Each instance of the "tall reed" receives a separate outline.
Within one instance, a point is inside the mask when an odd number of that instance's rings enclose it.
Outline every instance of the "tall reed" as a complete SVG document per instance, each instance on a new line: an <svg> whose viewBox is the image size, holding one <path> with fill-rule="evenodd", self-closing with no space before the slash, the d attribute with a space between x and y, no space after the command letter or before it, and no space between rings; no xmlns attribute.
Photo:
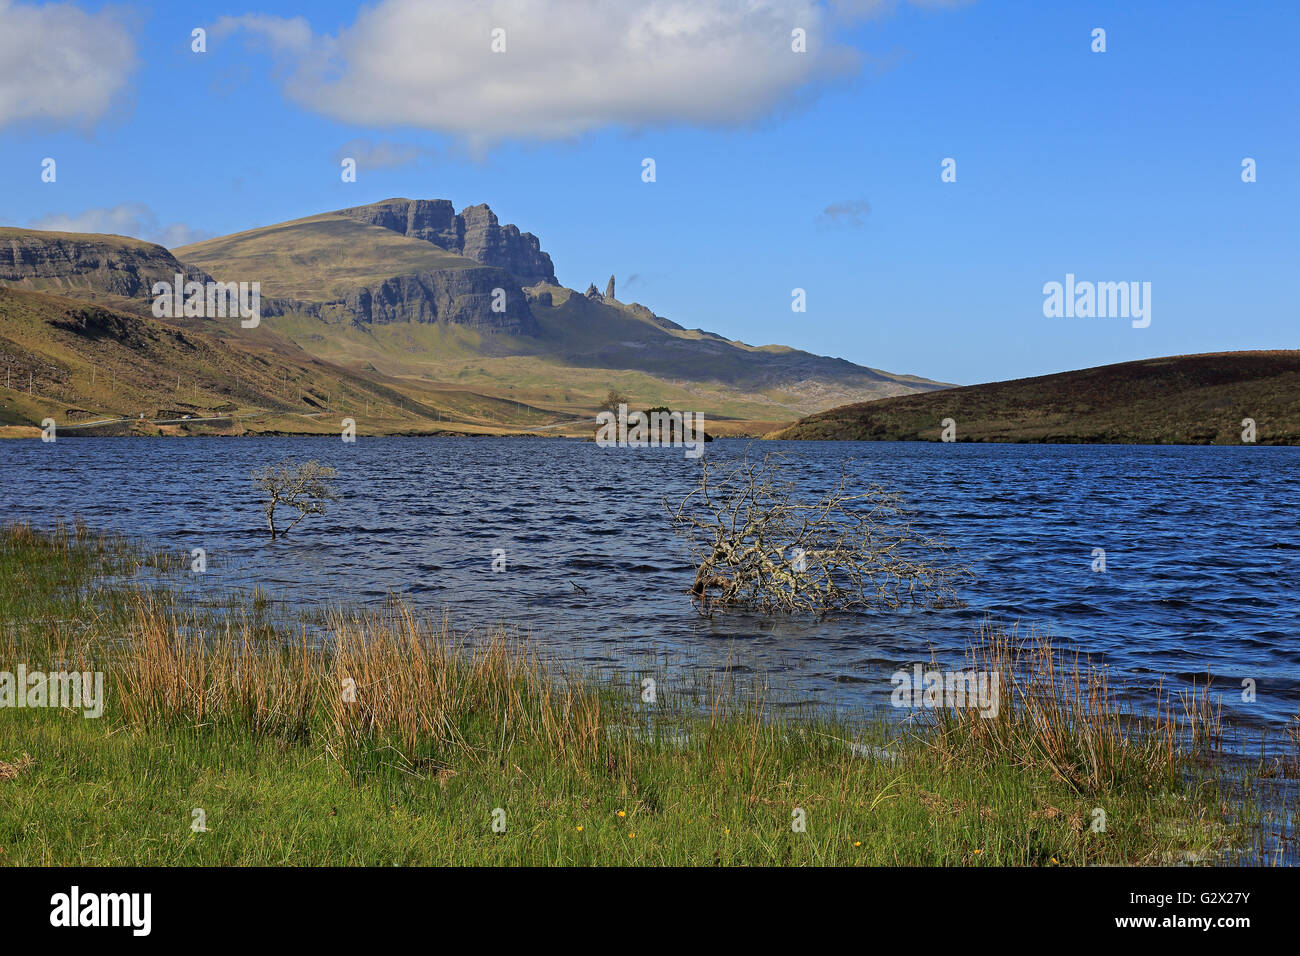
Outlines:
<svg viewBox="0 0 1300 956"><path fill-rule="evenodd" d="M944 708L928 712L935 747L953 759L989 763L1003 762L1045 768L1082 795L1103 792L1130 777L1151 786L1175 782L1183 752L1201 745L1213 745L1222 740L1221 715L1210 703L1207 687L1180 694L1181 713L1159 684L1141 712L1129 703L1130 698L1112 684L1107 668L1076 652L1062 652L1050 638L1036 631L1024 638L1014 630L985 625L968 647L965 666L997 676L1000 700L996 712L986 717L976 708Z"/></svg>

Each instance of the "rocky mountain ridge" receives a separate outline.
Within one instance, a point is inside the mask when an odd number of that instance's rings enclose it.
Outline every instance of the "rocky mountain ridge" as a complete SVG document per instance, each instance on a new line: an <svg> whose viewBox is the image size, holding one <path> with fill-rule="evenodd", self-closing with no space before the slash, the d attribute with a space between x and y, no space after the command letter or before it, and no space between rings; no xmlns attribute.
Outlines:
<svg viewBox="0 0 1300 956"><path fill-rule="evenodd" d="M550 256L541 250L540 241L533 233L522 232L513 224L502 226L494 212L485 204L468 206L457 215L450 200L416 200L394 198L363 206L339 210L338 215L391 230L407 237L423 240L487 266L501 268L515 276L523 286L542 282L558 285Z"/></svg>

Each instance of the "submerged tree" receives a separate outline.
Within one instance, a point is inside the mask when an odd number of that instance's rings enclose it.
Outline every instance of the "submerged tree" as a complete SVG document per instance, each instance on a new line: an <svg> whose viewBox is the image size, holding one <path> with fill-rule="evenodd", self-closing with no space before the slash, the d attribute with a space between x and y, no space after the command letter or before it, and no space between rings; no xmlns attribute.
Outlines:
<svg viewBox="0 0 1300 956"><path fill-rule="evenodd" d="M251 474L257 486L269 496L264 508L272 540L279 534L286 535L307 515L325 513L328 502L340 499L331 484L336 475L336 469L311 460L300 463L287 460L273 466L268 466ZM297 511L298 515L282 532L278 531L275 522L275 510L279 503Z"/></svg>
<svg viewBox="0 0 1300 956"><path fill-rule="evenodd" d="M768 612L827 612L835 610L893 608L909 603L959 607L954 586L969 570L935 563L935 557L952 550L941 541L916 532L900 495L873 484L853 491L846 466L834 487L814 500L798 499L795 484L782 470L786 463L782 457L768 454L760 461L704 462L698 484L676 507L666 502L677 532L688 541L697 571L691 590L704 606L745 606Z"/></svg>

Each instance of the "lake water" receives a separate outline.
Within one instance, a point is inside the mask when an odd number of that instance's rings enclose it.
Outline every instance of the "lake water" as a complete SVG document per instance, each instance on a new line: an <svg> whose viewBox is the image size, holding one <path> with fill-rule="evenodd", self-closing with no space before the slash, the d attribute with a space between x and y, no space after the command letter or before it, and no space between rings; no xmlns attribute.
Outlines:
<svg viewBox="0 0 1300 956"><path fill-rule="evenodd" d="M593 443L545 439L362 438L353 444L325 438L59 439L56 443L0 440L0 519L28 518L38 525L79 514L93 527L145 534L175 548L204 547L221 572L200 586L258 585L291 603L380 603L391 592L425 608L449 610L457 626L503 623L520 627L558 655L597 665L644 661L648 654L769 675L772 684L825 703L873 707L888 702L890 672L932 657L953 659L984 619L1039 628L1104 657L1114 675L1148 688L1163 676L1172 689L1212 679L1231 715L1244 726L1278 729L1300 708L1300 522L1300 448L1075 446L717 441L707 447L711 459L780 451L810 488L833 478L847 458L858 475L901 491L918 514L918 529L947 539L979 579L961 588L966 609L864 613L819 620L769 619L747 614L700 616L686 594L693 573L661 505L664 496L680 498L694 483L699 466L676 449L597 448ZM288 456L316 458L337 468L342 501L277 542L269 541L250 471ZM1246 678L1256 681L1258 700L1243 704L1239 688ZM1105 548L1107 571L1093 572L1093 548ZM506 572L492 571L492 551L505 549Z"/></svg>

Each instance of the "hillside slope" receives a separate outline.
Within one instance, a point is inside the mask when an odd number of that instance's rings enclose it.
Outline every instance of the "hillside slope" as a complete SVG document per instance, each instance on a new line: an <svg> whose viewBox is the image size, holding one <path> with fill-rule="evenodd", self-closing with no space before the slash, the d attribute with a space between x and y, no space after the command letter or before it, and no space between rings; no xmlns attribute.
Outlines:
<svg viewBox="0 0 1300 956"><path fill-rule="evenodd" d="M487 431L509 411L516 418L541 424L556 417L535 409L460 395L448 400L432 389L419 393L377 375L359 376L337 365L322 361L272 335L238 334L211 321L202 332L76 299L0 287L0 425L30 425L52 417L63 435L118 432L339 433L342 417L354 417L362 434L432 432L452 427L459 431ZM77 427L121 417L136 420L119 426ZM155 419L174 423L162 428L149 424Z"/></svg>
<svg viewBox="0 0 1300 956"><path fill-rule="evenodd" d="M317 408L291 388L297 368L325 400L330 375L312 374L313 362L355 383L359 392L389 389L402 396L393 408L424 406L439 426L585 434L608 390L626 393L634 407L664 406L699 412L735 433L758 434L798 416L853 401L941 388L941 383L882 371L781 346L753 346L662 318L645 306L616 299L612 277L603 295L593 285L582 294L558 285L552 263L536 236L500 222L487 206L469 206L457 214L449 201L392 199L219 237L172 251L129 237L0 229L0 286L80 300L147 319L152 325L206 338L234 353L261 352L281 362L281 393L250 398L249 407L268 411L287 401L286 415L314 414ZM248 329L220 318L152 316L152 283L173 280L179 272L186 280L260 283L261 325ZM59 356L56 346L78 344L55 336L42 354L51 367L76 364L76 356ZM154 375L160 380L188 371L170 364L175 357L158 351ZM433 428L420 412L415 423L396 416L384 428ZM127 405L157 405L151 384L141 379L142 392Z"/></svg>
<svg viewBox="0 0 1300 956"><path fill-rule="evenodd" d="M584 393L586 402L596 402L607 387L619 387L646 403L673 400L708 413L772 418L789 417L846 401L944 387L917 376L897 375L780 346L754 347L697 329L690 331L637 303L625 303L592 287L584 294L557 285L551 260L535 236L499 222L488 206L471 206L457 214L446 200L391 199L177 248L177 256L225 279L273 276L262 283L279 327L307 351L344 362L350 353L397 375L430 375L483 388L546 383ZM504 292L500 311L492 309L494 291ZM436 334L412 326L440 325Z"/></svg>
<svg viewBox="0 0 1300 956"><path fill-rule="evenodd" d="M1245 351L1166 357L848 405L810 416L768 437L801 440L940 440L943 419L954 419L957 441L1002 442L1189 444L1242 444L1243 418L1255 420L1258 444L1300 444L1300 351Z"/></svg>

